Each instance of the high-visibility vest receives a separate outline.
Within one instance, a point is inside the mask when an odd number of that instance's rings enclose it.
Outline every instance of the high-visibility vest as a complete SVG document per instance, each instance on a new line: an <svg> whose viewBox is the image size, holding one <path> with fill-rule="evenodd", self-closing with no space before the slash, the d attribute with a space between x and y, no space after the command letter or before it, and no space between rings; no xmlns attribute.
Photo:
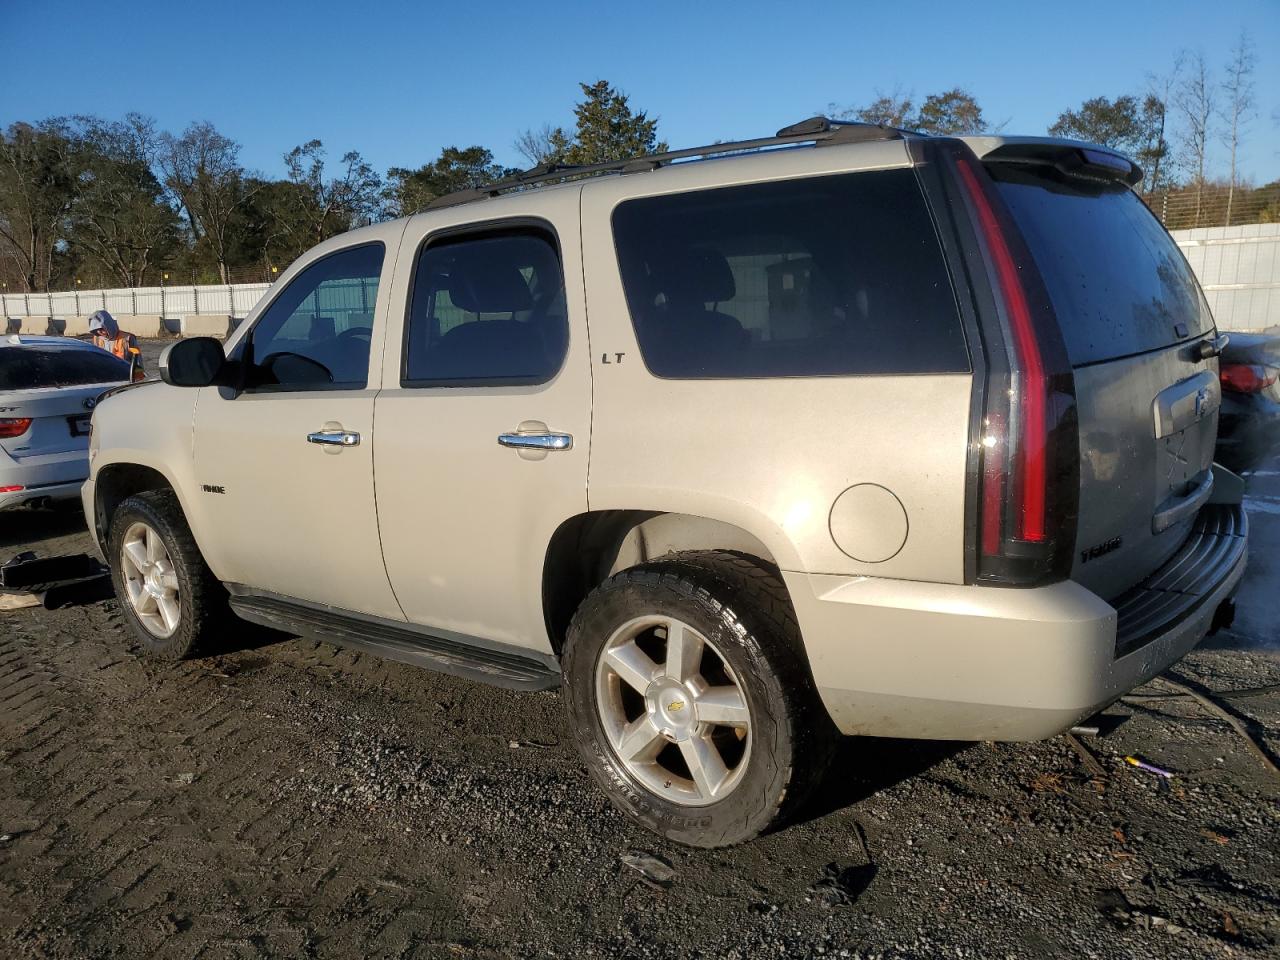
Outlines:
<svg viewBox="0 0 1280 960"><path fill-rule="evenodd" d="M137 339L133 334L122 331L114 338L95 333L91 338L94 345L111 353L120 359L128 361L130 357L130 347L136 347Z"/></svg>

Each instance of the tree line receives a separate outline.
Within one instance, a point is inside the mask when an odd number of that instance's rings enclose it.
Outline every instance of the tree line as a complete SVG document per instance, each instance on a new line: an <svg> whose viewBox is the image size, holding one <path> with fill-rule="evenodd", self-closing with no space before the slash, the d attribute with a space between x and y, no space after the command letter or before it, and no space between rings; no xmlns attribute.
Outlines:
<svg viewBox="0 0 1280 960"><path fill-rule="evenodd" d="M318 242L359 225L418 212L438 197L515 174L482 145L445 147L435 159L417 167L393 167L381 175L354 149L333 160L319 139L300 144L283 155L285 176L276 179L248 170L240 160L240 145L207 122L194 122L179 134L159 130L148 117L133 113L118 121L82 116L13 123L0 133L0 284L10 292L151 285L170 275L173 282L226 282L269 277ZM1105 144L1133 156L1144 169L1143 191L1178 191L1195 200L1197 221L1206 188L1215 182L1216 143L1225 147L1229 223L1232 199L1250 188L1240 182L1236 160L1257 112L1253 76L1257 58L1249 36L1242 33L1219 78L1201 53L1180 53L1168 73L1152 76L1144 90L1091 98L1059 115L1047 133ZM582 84L571 129L547 124L520 132L512 147L530 165L595 163L663 151L656 118L633 108L627 96L605 81ZM943 135L1000 131L1008 121L991 121L970 91L958 86L919 98L900 89L851 106L828 105L828 115ZM1280 220L1280 180L1256 191L1271 206L1259 216Z"/></svg>

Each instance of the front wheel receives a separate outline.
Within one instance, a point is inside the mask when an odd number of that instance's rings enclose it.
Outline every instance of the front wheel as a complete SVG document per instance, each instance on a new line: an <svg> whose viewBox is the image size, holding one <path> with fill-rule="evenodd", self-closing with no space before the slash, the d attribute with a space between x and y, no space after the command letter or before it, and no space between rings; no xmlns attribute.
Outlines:
<svg viewBox="0 0 1280 960"><path fill-rule="evenodd" d="M698 847L725 846L751 838L794 811L823 777L834 737L814 688L784 586L773 569L744 555L719 551L679 554L618 573L595 590L582 604L570 628L564 658L566 700L579 749L616 806L633 819L667 838Z"/></svg>
<svg viewBox="0 0 1280 960"><path fill-rule="evenodd" d="M112 515L108 538L113 586L125 618L147 652L166 659L181 659L193 656L208 648L228 609L226 591L208 569L190 531L176 496L169 490L143 491L123 501Z"/></svg>

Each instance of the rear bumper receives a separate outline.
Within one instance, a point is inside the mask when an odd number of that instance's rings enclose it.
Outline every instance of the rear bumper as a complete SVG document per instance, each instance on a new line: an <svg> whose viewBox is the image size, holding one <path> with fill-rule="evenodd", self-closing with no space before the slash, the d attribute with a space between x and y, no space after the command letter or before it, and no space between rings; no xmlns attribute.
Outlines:
<svg viewBox="0 0 1280 960"><path fill-rule="evenodd" d="M1148 620L1140 643L1117 650L1118 631L1129 631L1129 612L1121 625L1116 608L1072 580L1030 590L785 573L820 694L837 728L847 734L958 740L1035 740L1056 735L1157 674L1189 652L1209 631L1216 609L1235 591L1246 565L1246 538L1242 527L1230 549L1219 557L1208 580L1182 580L1178 588L1195 602L1167 605L1165 621ZM1243 518L1242 508L1212 505L1204 511L1238 511ZM1168 565L1148 579L1148 585L1170 571ZM1170 564L1189 562L1181 552Z"/></svg>
<svg viewBox="0 0 1280 960"><path fill-rule="evenodd" d="M18 507L41 501L63 501L74 500L79 496L82 484L79 480L66 483L43 484L27 487L21 491L0 494L0 510ZM0 486L7 486L7 483L0 483Z"/></svg>
<svg viewBox="0 0 1280 960"><path fill-rule="evenodd" d="M49 454L6 458L0 469L0 487L21 486L23 490L0 494L0 510L43 499L57 500L74 499L89 472L89 466L86 448Z"/></svg>

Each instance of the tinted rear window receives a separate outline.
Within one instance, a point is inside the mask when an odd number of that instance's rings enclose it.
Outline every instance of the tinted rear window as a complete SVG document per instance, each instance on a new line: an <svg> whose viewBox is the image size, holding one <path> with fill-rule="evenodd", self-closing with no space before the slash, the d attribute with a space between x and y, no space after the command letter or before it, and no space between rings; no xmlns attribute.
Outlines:
<svg viewBox="0 0 1280 960"><path fill-rule="evenodd" d="M968 371L969 363L954 297L935 232L913 172L903 169L792 180L644 198L621 203L613 215L615 239L627 300L645 362L654 375L676 378L740 378Z"/></svg>
<svg viewBox="0 0 1280 960"><path fill-rule="evenodd" d="M991 171L1039 266L1063 331L1071 362L1076 365L1142 353L1178 342L1177 324L1185 325L1185 335L1194 336L1208 331L1213 324L1206 302L1182 253L1141 199L1128 188L1102 185L1094 186L1026 168L992 166Z"/></svg>
<svg viewBox="0 0 1280 960"><path fill-rule="evenodd" d="M14 390L129 381L129 364L101 350L93 349L42 348L33 346L0 348L0 389Z"/></svg>

